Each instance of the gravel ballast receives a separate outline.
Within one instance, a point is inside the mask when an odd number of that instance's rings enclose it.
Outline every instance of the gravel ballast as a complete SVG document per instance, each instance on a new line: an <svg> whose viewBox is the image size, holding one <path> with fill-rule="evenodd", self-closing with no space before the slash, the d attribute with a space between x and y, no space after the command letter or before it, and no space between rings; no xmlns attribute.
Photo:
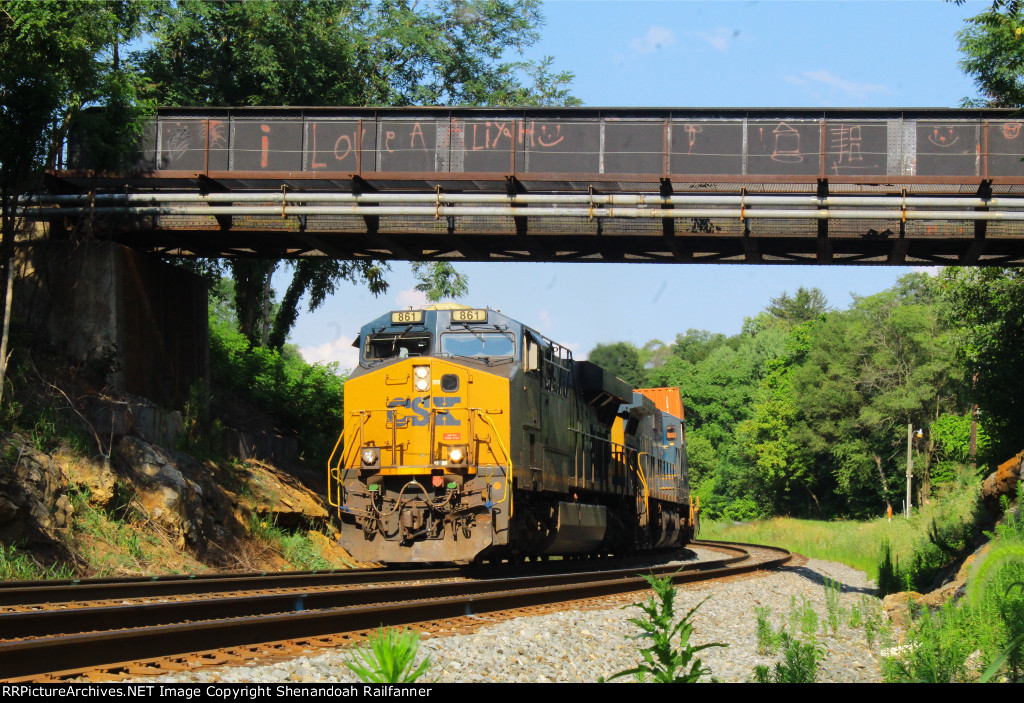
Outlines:
<svg viewBox="0 0 1024 703"><path fill-rule="evenodd" d="M818 614L818 641L825 646L825 658L818 670L818 682L880 682L878 650L868 647L863 628L852 629L844 622L836 635L821 632L828 615L823 581L826 577L842 584L840 606L848 611L867 593L877 607L873 586L861 572L838 563L810 559L800 566L792 566L761 575L722 582L685 585L678 588L677 612L684 613L711 595L694 615L692 644L718 642L729 646L704 649L698 655L715 678L726 683L751 680L756 664L772 665L778 657L757 654L755 607L770 607L773 628L806 600ZM639 608L613 605L606 609L572 610L485 624L474 633L421 639L419 654L433 660L428 678L443 682L594 682L640 663L639 648L645 644L628 638L640 630L627 620L643 615ZM286 661L174 673L148 679L163 682L358 682L344 662L352 655L341 649L315 652Z"/></svg>

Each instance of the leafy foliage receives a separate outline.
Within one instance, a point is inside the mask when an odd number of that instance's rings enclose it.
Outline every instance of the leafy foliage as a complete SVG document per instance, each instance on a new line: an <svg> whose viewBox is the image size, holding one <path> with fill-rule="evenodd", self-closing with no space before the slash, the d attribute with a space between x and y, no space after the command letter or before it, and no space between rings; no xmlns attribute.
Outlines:
<svg viewBox="0 0 1024 703"><path fill-rule="evenodd" d="M244 336L231 326L211 320L210 331L210 373L212 387L222 402L234 397L278 420L280 430L296 432L304 450L311 456L325 456L343 424L343 391L344 377L338 375L337 364L307 364L294 348L285 346L282 350L252 346Z"/></svg>
<svg viewBox="0 0 1024 703"><path fill-rule="evenodd" d="M609 344L599 344L588 354L588 360L621 379L635 388L641 387L645 385L643 366L640 360L640 351L630 342L617 342Z"/></svg>
<svg viewBox="0 0 1024 703"><path fill-rule="evenodd" d="M776 663L772 669L766 666L760 665L755 668L754 679L755 683L814 683L819 663L824 657L824 647L812 639L802 639L783 630L778 633L779 645L783 655L782 660Z"/></svg>
<svg viewBox="0 0 1024 703"><path fill-rule="evenodd" d="M677 618L675 607L676 590L671 578L646 575L646 579L655 593L644 603L629 607L640 607L646 618L632 618L628 620L643 631L636 639L650 639L650 646L640 649L644 662L636 667L616 673L607 680L631 675L642 681L650 681L654 683L696 683L701 677L711 673L695 655L699 651L712 647L728 646L718 643L691 645L690 640L693 633L691 618L696 611L707 599L695 606L681 617Z"/></svg>
<svg viewBox="0 0 1024 703"><path fill-rule="evenodd" d="M957 358L972 381L983 424L991 438L991 450L988 456L1002 457L1011 456L1020 450L1018 429L1024 420L1024 411L1019 400L1024 392L1024 382L1018 372L1024 363L1024 347L1019 343L1024 333L1024 273L1019 269L979 268L948 268L942 274L940 291L945 304L944 315L953 330L953 339Z"/></svg>
<svg viewBox="0 0 1024 703"><path fill-rule="evenodd" d="M304 2L200 0L180 0L149 16L152 45L136 56L163 104L220 106L243 105L347 105L380 106L437 105L579 105L569 92L570 73L551 73L551 60L506 60L538 41L543 20L539 0L439 0L435 2L324 0ZM292 265L291 279L272 318L274 291L270 283L279 265L276 260L235 260L217 272L234 278L239 327L251 345L282 349L297 317L299 303L308 297L308 309L314 310L345 281L365 283L375 295L386 290L386 263L369 260L346 262L309 258ZM466 292L466 278L446 262L415 267L430 298L459 297Z"/></svg>
<svg viewBox="0 0 1024 703"><path fill-rule="evenodd" d="M468 294L468 279L465 274L459 273L451 264L444 262L428 265L421 262L413 262L413 272L418 281L415 290L425 293L429 301L437 302L446 297L458 299Z"/></svg>
<svg viewBox="0 0 1024 703"><path fill-rule="evenodd" d="M979 99L965 99L965 106L1014 107L1024 105L1024 46L1021 41L1024 36L1024 15L1018 2L1008 3L995 2L986 10L968 21L968 25L957 35L961 52L965 57L959 62L962 71L972 78L983 97Z"/></svg>
<svg viewBox="0 0 1024 703"><path fill-rule="evenodd" d="M418 633L402 630L378 628L377 632L369 638L369 649L355 648L354 657L346 662L348 667L363 681L369 683L413 683L429 671L430 659L426 658L417 666L415 662L419 640Z"/></svg>

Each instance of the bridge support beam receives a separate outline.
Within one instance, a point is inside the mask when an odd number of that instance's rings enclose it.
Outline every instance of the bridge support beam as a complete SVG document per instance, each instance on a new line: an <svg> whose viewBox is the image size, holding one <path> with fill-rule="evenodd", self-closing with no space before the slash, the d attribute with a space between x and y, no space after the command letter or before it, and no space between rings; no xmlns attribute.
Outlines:
<svg viewBox="0 0 1024 703"><path fill-rule="evenodd" d="M970 243L966 251L960 256L959 265L964 266L970 266L975 265L986 248L987 242L987 220L979 219L974 221L974 241ZM986 179L981 182L977 192L978 196L987 200L992 198L992 180ZM985 206L974 209L979 212L988 212L989 208Z"/></svg>

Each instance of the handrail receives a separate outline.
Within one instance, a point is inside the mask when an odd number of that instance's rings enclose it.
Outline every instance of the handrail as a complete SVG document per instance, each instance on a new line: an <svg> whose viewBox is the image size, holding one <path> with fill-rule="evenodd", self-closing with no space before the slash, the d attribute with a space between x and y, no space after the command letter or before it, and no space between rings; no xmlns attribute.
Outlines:
<svg viewBox="0 0 1024 703"><path fill-rule="evenodd" d="M636 470L644 490L644 514L647 515L648 523L650 525L649 496L649 490L640 461L640 457L645 454L651 455L647 452L637 452L637 465Z"/></svg>
<svg viewBox="0 0 1024 703"><path fill-rule="evenodd" d="M500 446L508 462L508 473L506 480L505 496L497 504L503 503L506 497L509 501L509 517L511 518L514 512L514 501L512 497L513 477L513 462L511 457L501 438L501 436L494 424L480 408L474 408L478 415L491 427Z"/></svg>

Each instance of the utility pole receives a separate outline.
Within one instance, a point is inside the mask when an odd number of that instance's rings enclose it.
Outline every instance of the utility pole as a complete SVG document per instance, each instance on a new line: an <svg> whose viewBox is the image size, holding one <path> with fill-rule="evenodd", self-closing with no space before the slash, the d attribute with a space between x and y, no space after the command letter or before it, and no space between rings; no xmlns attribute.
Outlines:
<svg viewBox="0 0 1024 703"><path fill-rule="evenodd" d="M912 427L912 423L908 423L907 446L907 462L906 477L907 481L906 490L906 498L905 517L909 518L910 510L912 506L911 497L911 482L913 470L912 441L913 432Z"/></svg>

